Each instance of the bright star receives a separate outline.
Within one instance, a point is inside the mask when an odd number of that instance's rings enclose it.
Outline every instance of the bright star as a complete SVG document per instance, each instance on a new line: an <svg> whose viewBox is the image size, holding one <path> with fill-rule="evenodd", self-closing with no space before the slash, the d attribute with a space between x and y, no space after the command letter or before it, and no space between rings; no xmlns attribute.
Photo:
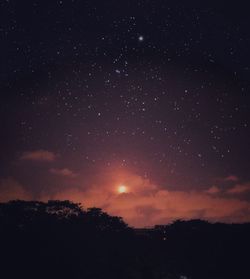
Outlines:
<svg viewBox="0 0 250 279"><path fill-rule="evenodd" d="M144 39L144 38L142 35L138 37L138 39L141 43Z"/></svg>

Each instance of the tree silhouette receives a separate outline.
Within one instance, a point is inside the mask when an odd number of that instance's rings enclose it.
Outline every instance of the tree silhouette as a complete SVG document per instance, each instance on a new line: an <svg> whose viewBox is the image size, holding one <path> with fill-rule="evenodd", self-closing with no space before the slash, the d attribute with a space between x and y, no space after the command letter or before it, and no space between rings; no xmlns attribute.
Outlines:
<svg viewBox="0 0 250 279"><path fill-rule="evenodd" d="M168 225L157 226L152 229L139 230L130 228L120 217L110 216L99 208L84 209L81 205L67 201L50 201L46 203L34 201L13 201L6 203L0 203L0 251L1 278L54 278L89 278L100 279L104 278L149 279L181 279L197 278L209 279L248 278L248 265L250 245L250 224L227 224L217 223L213 224L200 220L192 220L188 221L178 220Z"/></svg>

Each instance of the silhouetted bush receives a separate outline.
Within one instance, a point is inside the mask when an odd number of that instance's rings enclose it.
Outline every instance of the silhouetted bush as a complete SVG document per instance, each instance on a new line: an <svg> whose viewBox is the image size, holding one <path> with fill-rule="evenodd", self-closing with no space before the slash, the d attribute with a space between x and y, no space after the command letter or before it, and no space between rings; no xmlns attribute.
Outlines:
<svg viewBox="0 0 250 279"><path fill-rule="evenodd" d="M189 278L198 279L249 278L248 272L250 244L249 238L250 232L250 224L233 224L229 225L217 223L213 224L199 220L183 221L179 220L169 225L157 226L152 229L132 229L119 217L110 216L98 208L83 209L80 204L76 204L69 201L49 201L48 203L32 201L28 202L20 201L13 201L6 203L0 203L0 277L5 279L12 278L34 278L38 279L63 278L80 278L97 279L101 278L168 279L182 279Z"/></svg>

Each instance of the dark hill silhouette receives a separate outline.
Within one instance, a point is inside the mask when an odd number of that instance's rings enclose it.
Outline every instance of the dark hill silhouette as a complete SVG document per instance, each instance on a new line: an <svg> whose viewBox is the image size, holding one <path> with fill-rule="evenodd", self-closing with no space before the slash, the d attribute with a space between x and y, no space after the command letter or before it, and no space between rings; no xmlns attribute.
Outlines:
<svg viewBox="0 0 250 279"><path fill-rule="evenodd" d="M180 279L191 278L198 279L249 278L250 224L225 224L217 223L213 224L200 220L183 221L179 220L169 225L157 226L152 229L132 229L119 217L110 216L98 208L83 209L80 204L76 204L69 201L49 201L48 203L32 201L28 202L22 201L12 201L7 203L0 203L0 278L34 278L38 279L77 278L100 279L104 278L149 279Z"/></svg>

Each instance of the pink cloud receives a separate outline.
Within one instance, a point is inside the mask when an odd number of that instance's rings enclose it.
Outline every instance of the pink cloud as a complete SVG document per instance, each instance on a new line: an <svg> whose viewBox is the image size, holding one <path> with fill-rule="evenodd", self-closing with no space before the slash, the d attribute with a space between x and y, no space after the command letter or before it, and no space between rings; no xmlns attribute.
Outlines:
<svg viewBox="0 0 250 279"><path fill-rule="evenodd" d="M250 190L250 184L243 185L229 189L228 195L217 195L220 191L219 187L213 186L206 191L202 190L189 191L179 190L175 190L167 185L162 186L158 185L143 177L127 171L118 170L113 172L101 173L90 183L89 178L85 186L84 179L78 175L75 182L78 186L70 186L65 189L53 187L53 193L51 188L39 196L41 200L45 201L50 199L69 200L82 203L83 207L100 207L109 214L123 217L129 225L137 227L153 226L156 224L165 224L177 219L189 219L198 218L210 221L233 222L245 222L250 221L250 202L242 200L231 194L241 193ZM21 185L13 179L1 180L0 187L0 200L5 201L13 199L33 199L32 195ZM53 171L56 175L71 176L71 170L55 169ZM127 189L126 193L119 194L118 188L121 184L126 185Z"/></svg>
<svg viewBox="0 0 250 279"><path fill-rule="evenodd" d="M57 157L55 153L45 150L37 150L33 151L27 151L22 154L20 158L22 160L38 161L45 162L45 161L50 162L55 161L56 157Z"/></svg>
<svg viewBox="0 0 250 279"><path fill-rule="evenodd" d="M49 172L55 175L63 176L64 177L69 177L73 178L77 176L78 175L69 169L67 168L58 169L56 168L52 168L48 171L51 171Z"/></svg>
<svg viewBox="0 0 250 279"><path fill-rule="evenodd" d="M250 191L250 183L245 183L247 184L238 184L228 190L227 193L232 194L239 194L244 193Z"/></svg>
<svg viewBox="0 0 250 279"><path fill-rule="evenodd" d="M186 219L199 218L214 221L224 221L235 222L250 221L249 214L245 214L250 211L250 205L248 202L239 200L234 198L225 198L213 197L210 195L203 192L192 192L176 191L158 190L151 194L147 195L143 195L131 193L125 194L115 194L111 192L107 192L94 187L94 188L84 191L80 189L69 189L63 192L58 193L52 198L61 199L69 199L77 202L81 202L85 207L97 206L102 208L109 213L115 215L122 216L126 222L133 226L137 227L152 226L156 224L161 224L170 222L176 219Z"/></svg>
<svg viewBox="0 0 250 279"><path fill-rule="evenodd" d="M208 190L204 191L209 194L216 194L222 191L216 186L214 186L210 187Z"/></svg>
<svg viewBox="0 0 250 279"><path fill-rule="evenodd" d="M163 187L156 185L149 180L137 175L128 172L124 173L114 172L116 173L109 173L109 179L102 174L102 178L91 185L87 188L69 188L54 195L46 198L51 199L68 199L82 203L84 207L100 207L110 214L123 217L126 222L133 226L138 227L152 226L156 224L162 224L170 222L176 219L186 219L199 218L211 221L241 222L250 221L250 203L233 197L226 196L222 197L214 194L220 190L216 187L212 187L206 191L184 191L170 190L167 186ZM119 194L117 190L119 184L125 184L128 189L128 193Z"/></svg>
<svg viewBox="0 0 250 279"><path fill-rule="evenodd" d="M239 179L237 176L233 175L230 175L226 177L225 176L224 181L226 181L237 182Z"/></svg>

